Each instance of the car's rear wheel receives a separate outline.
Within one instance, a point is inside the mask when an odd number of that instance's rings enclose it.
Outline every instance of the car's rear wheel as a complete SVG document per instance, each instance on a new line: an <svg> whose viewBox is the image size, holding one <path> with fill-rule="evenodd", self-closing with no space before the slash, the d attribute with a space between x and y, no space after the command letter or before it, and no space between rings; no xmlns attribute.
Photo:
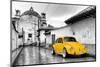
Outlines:
<svg viewBox="0 0 100 67"><path fill-rule="evenodd" d="M62 57L65 58L66 58L68 54L65 48L64 47Z"/></svg>

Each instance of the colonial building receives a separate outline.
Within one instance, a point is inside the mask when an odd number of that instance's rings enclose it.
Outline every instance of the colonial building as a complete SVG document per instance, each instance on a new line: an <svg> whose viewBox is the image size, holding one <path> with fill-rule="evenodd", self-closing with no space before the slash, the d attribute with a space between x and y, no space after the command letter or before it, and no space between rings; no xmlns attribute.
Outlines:
<svg viewBox="0 0 100 67"><path fill-rule="evenodd" d="M36 44L37 46L40 41L40 32L43 27L46 27L45 17L45 13L42 13L41 16L35 11L34 10L32 7L30 9L21 14L20 10L16 10L16 14L15 17L12 17L11 28L11 37L12 41L11 39L12 50L12 64L14 61L13 60L15 60L15 59L19 53L21 49L20 47L23 46L32 44L36 43L38 44Z"/></svg>
<svg viewBox="0 0 100 67"><path fill-rule="evenodd" d="M38 45L40 44L38 43L44 43L45 41L45 36L47 32L46 31L52 30L52 26L47 24L46 21L46 14L45 13L41 13L41 15L38 14L40 13L38 13L31 7L30 9L26 11L21 14L22 13L18 10L16 10L16 15L15 16L17 17L14 17L19 19L15 21L15 19L12 19L16 22L13 22L14 27L15 31L19 34L17 34L19 38L17 39L22 39L22 41L24 44L25 45L31 45L29 44L35 45L33 44ZM41 44L40 46L42 46Z"/></svg>

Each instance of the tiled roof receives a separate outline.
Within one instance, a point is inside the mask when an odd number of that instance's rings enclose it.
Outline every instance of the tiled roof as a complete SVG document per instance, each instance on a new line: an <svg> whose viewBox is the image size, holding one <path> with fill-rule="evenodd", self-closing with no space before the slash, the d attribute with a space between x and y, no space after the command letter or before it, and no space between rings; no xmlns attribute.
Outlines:
<svg viewBox="0 0 100 67"><path fill-rule="evenodd" d="M96 7L95 6L91 6L87 8L82 11L74 16L66 20L65 21L66 24L72 24L83 19L93 16L95 17L96 13Z"/></svg>

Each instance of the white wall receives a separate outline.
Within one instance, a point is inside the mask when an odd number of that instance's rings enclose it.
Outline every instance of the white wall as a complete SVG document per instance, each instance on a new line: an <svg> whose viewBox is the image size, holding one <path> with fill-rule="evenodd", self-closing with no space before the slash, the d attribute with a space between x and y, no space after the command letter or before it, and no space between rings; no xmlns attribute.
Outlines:
<svg viewBox="0 0 100 67"><path fill-rule="evenodd" d="M51 34L55 34L55 39L56 39L63 36L72 36L73 35L70 27L68 26L66 26L66 27L54 30L51 31Z"/></svg>
<svg viewBox="0 0 100 67"><path fill-rule="evenodd" d="M51 35L47 35L46 38L46 43L48 44L52 44L52 34L55 34L55 40L60 37L67 36L72 36L73 35L72 32L71 28L68 26L65 27L53 30L51 30Z"/></svg>
<svg viewBox="0 0 100 67"><path fill-rule="evenodd" d="M40 31L40 41L41 43L45 42L45 34L44 36L45 31Z"/></svg>
<svg viewBox="0 0 100 67"><path fill-rule="evenodd" d="M52 35L47 35L46 38L46 43L47 45L52 44Z"/></svg>
<svg viewBox="0 0 100 67"><path fill-rule="evenodd" d="M17 37L16 39L17 35L13 28L12 29L12 36L11 34L12 38L12 51L17 48L16 44L18 43L16 43Z"/></svg>
<svg viewBox="0 0 100 67"><path fill-rule="evenodd" d="M79 41L86 44L95 44L95 32L96 34L95 29L95 19L91 17L92 18L88 18L80 21L70 26L71 28L73 29L71 30L75 32L75 36L77 39Z"/></svg>
<svg viewBox="0 0 100 67"><path fill-rule="evenodd" d="M12 26L12 43L11 41L12 45L12 51L19 47L19 45L22 45L23 44L22 39L21 37L19 40L18 36L18 32L17 34Z"/></svg>
<svg viewBox="0 0 100 67"><path fill-rule="evenodd" d="M53 30L51 30L51 34L55 34L55 39L59 38L57 37L66 36L72 36L76 37L77 41L78 41L85 44L95 44L95 32L96 34L95 29L95 18L91 17L86 19L85 19L77 22L71 25L61 28ZM53 39L49 37L53 35L51 35L46 37L47 41L46 39L47 43L51 43L49 42L53 43L51 42L52 40L50 39ZM73 31L75 34L76 35L73 35Z"/></svg>
<svg viewBox="0 0 100 67"><path fill-rule="evenodd" d="M28 34L31 33L32 35L32 42L35 42L34 37L34 31L32 32L26 32L25 30L24 36L25 40L24 38L24 43L26 43L25 45L28 45L30 44L26 44L28 43Z"/></svg>
<svg viewBox="0 0 100 67"><path fill-rule="evenodd" d="M35 36L34 36L36 29L37 31L38 25L35 26L35 24L38 24L38 17L32 16L32 17L28 15L23 15L25 16L21 16L18 24L18 30L21 34L22 32L22 27L25 33L24 36L25 34L25 39L24 43L27 43L28 36L29 33L32 33L32 41L35 42L35 38L34 40ZM35 27L35 32L34 30ZM25 44L27 45L29 44ZM37 34L37 33L36 32L36 34Z"/></svg>

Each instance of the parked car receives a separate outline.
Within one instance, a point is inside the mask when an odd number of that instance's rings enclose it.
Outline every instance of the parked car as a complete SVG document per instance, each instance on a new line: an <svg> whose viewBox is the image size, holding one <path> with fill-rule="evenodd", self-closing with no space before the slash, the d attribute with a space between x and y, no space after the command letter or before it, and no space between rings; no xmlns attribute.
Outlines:
<svg viewBox="0 0 100 67"><path fill-rule="evenodd" d="M69 55L73 55L73 56L77 55L75 56L79 55L77 56L82 55L87 53L87 47L86 49L85 45L81 44L80 42L76 41L75 37L72 37L68 36L66 37L62 37L58 38L52 46L52 54L54 55L55 54L59 54L63 56L64 58Z"/></svg>

